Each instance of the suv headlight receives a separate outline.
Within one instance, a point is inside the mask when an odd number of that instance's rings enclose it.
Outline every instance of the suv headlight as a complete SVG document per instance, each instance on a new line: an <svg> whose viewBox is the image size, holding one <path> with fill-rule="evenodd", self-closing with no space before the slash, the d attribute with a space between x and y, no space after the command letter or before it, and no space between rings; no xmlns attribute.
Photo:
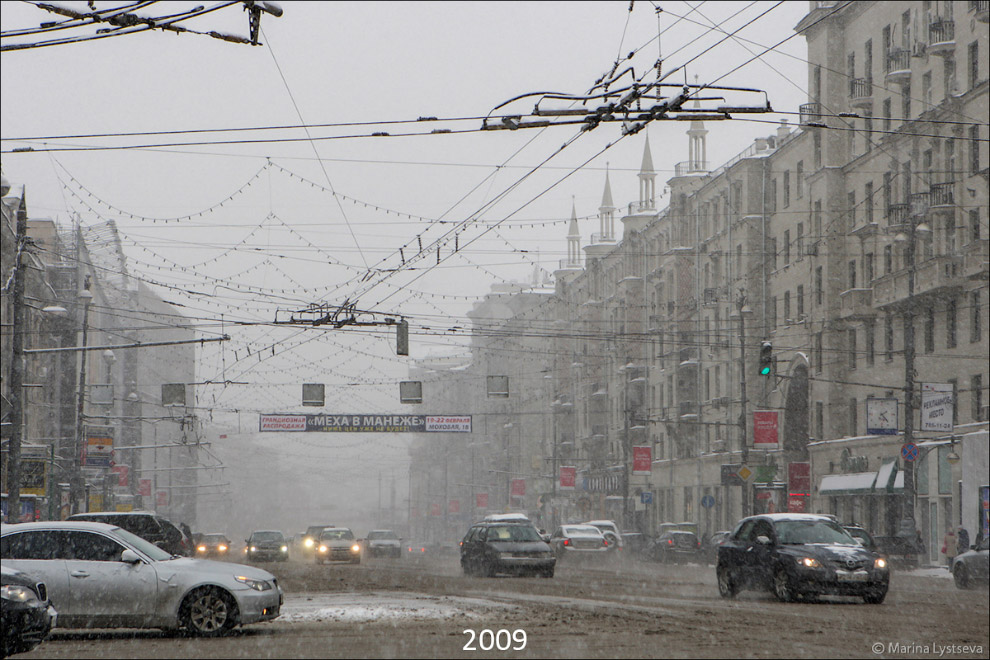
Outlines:
<svg viewBox="0 0 990 660"><path fill-rule="evenodd" d="M0 589L0 596L4 600L20 603L28 603L38 599L34 591L27 587L18 585L3 585Z"/></svg>
<svg viewBox="0 0 990 660"><path fill-rule="evenodd" d="M802 566L810 568L818 568L822 566L818 560L811 557L803 557L798 559L798 563Z"/></svg>
<svg viewBox="0 0 990 660"><path fill-rule="evenodd" d="M312 548L315 544L315 543L314 539L310 538L306 538L304 541L304 546L308 548Z"/></svg>
<svg viewBox="0 0 990 660"><path fill-rule="evenodd" d="M359 544L353 544L350 549L352 553L359 553L361 548Z"/></svg>
<svg viewBox="0 0 990 660"><path fill-rule="evenodd" d="M288 547L284 545L280 548L281 553L282 552L288 552Z"/></svg>
<svg viewBox="0 0 990 660"><path fill-rule="evenodd" d="M881 557L876 559L874 564L875 568L880 569L886 569L888 565L886 559Z"/></svg>
<svg viewBox="0 0 990 660"><path fill-rule="evenodd" d="M235 574L234 579L239 582L244 584L253 589L259 591L266 591L272 588L271 584L267 581L254 579L244 576L236 576Z"/></svg>

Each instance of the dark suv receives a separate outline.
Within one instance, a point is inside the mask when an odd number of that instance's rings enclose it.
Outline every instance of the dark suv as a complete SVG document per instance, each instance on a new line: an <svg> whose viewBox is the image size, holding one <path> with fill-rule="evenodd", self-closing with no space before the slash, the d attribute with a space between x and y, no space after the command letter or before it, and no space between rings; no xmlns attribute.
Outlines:
<svg viewBox="0 0 990 660"><path fill-rule="evenodd" d="M465 575L478 575L492 578L498 573L524 574L529 573L551 578L554 574L556 559L549 545L543 541L537 529L530 523L510 522L480 522L471 527L460 544L460 562Z"/></svg>
<svg viewBox="0 0 990 660"><path fill-rule="evenodd" d="M882 603L887 593L889 581L889 570L885 558L861 545L830 516L821 515L780 513L747 517L740 521L733 533L717 549L717 578L720 594L726 598L734 597L740 589L769 589L782 601L791 601L802 595L832 594L858 596L871 605Z"/></svg>
<svg viewBox="0 0 990 660"><path fill-rule="evenodd" d="M98 522L114 525L137 535L153 543L172 555L192 556L194 552L192 541L180 528L167 519L153 512L131 511L133 512L94 512L80 513L69 516L68 520Z"/></svg>

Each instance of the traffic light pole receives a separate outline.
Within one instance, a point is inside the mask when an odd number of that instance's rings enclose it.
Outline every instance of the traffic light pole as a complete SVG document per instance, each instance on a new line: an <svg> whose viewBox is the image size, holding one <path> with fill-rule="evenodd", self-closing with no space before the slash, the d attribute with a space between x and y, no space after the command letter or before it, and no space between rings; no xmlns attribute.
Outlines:
<svg viewBox="0 0 990 660"><path fill-rule="evenodd" d="M745 339L745 296L740 296L738 302L740 353L741 410L739 422L740 430L742 465L747 465L748 461L747 412L747 397L745 351L746 346ZM750 506L749 501L749 484L744 480L742 487L741 505L743 517L749 515Z"/></svg>

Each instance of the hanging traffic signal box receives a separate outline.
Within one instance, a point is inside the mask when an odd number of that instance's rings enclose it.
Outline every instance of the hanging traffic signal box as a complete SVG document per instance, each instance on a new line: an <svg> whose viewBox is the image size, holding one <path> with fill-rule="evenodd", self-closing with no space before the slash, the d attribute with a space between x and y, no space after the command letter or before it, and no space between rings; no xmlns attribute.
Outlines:
<svg viewBox="0 0 990 660"><path fill-rule="evenodd" d="M768 341L763 341L760 348L759 361L759 374L763 376L772 376L773 368L772 343Z"/></svg>

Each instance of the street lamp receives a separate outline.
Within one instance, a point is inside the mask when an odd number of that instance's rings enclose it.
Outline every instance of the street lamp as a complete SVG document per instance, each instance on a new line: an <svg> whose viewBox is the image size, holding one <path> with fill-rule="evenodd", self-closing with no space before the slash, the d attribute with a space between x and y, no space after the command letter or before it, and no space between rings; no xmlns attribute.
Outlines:
<svg viewBox="0 0 990 660"><path fill-rule="evenodd" d="M88 320L89 306L92 300L93 296L89 289L89 279L87 276L83 290L78 293L78 301L83 307L82 324L82 333L80 367L77 394L76 440L72 460L72 470L70 478L70 496L72 513L80 513L84 489L82 470L82 461L84 414L84 402L86 371L86 363L88 336Z"/></svg>
<svg viewBox="0 0 990 660"><path fill-rule="evenodd" d="M739 318L740 362L741 408L739 421L741 444L741 459L744 466L748 464L748 444L746 411L747 407L746 364L745 360L746 340L745 320L747 316L753 316L753 311L745 302L745 295L740 295L737 304L737 312L731 315L730 318ZM743 480L741 501L743 517L749 515L749 489L748 482Z"/></svg>
<svg viewBox="0 0 990 660"><path fill-rule="evenodd" d="M923 220L929 210L930 200L929 193L916 193L909 196L910 216L906 227L901 227L895 236L894 241L905 245L905 258L908 268L908 292L904 315L905 419L904 432L904 444L913 443L914 433L914 396L915 382L914 367L915 353L913 320L914 310L915 281L917 268L917 243L919 238L924 238L931 233L931 229ZM915 515L915 502L916 490L914 480L914 463L906 460L904 472L904 508L902 512L900 535L914 536L916 528Z"/></svg>

